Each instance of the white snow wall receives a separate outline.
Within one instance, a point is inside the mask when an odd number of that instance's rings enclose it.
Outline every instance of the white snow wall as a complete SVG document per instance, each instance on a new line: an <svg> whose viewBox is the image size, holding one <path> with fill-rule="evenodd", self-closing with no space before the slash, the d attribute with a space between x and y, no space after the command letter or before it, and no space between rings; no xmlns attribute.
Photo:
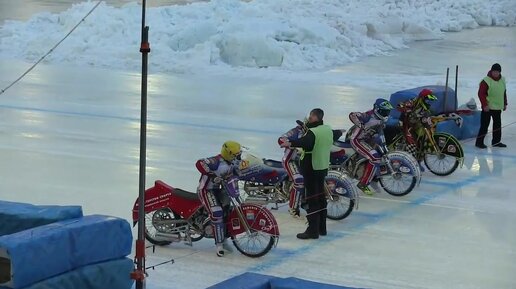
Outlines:
<svg viewBox="0 0 516 289"><path fill-rule="evenodd" d="M324 0L256 0L249 2L234 0L214 0L209 2L149 8L147 20L150 27L151 56L150 61L153 72L190 72L229 69L233 67L278 67L285 70L310 70L327 68L348 63L365 56L385 54L395 49L403 48L412 41L442 38L442 32L448 32L493 25L507 26L516 25L516 0L487 1L483 0ZM117 8L103 3L80 27L77 31L49 56L48 61L54 63L84 64L121 69L137 70L140 66L140 55L139 51L141 7L136 2ZM59 14L39 13L26 22L6 21L0 29L0 57L22 59L32 61L38 59L70 30L96 2L82 2Z"/></svg>

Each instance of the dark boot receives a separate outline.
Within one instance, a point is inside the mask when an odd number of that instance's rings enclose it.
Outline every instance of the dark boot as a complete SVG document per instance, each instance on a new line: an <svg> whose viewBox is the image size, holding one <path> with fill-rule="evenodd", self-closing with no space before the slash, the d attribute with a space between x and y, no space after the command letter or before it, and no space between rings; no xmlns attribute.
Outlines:
<svg viewBox="0 0 516 289"><path fill-rule="evenodd" d="M325 209L320 212L319 230L319 235L322 236L326 236L327 234L326 220L327 218L327 210Z"/></svg>
<svg viewBox="0 0 516 289"><path fill-rule="evenodd" d="M297 234L297 238L300 239L318 239L319 237L320 216L320 215L319 211L318 213L314 213L310 214L310 212L307 216L308 223L308 227L305 231L305 232Z"/></svg>

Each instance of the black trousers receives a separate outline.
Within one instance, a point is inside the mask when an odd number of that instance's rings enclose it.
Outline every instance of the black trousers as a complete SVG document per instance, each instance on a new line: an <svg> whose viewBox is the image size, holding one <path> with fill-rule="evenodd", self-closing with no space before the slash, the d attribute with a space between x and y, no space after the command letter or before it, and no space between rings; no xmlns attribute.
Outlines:
<svg viewBox="0 0 516 289"><path fill-rule="evenodd" d="M481 111L481 122L480 127L476 141L476 145L480 145L484 144L484 139L486 134L487 134L490 123L491 117L493 120L493 132L492 145L494 145L501 142L501 110L491 110L487 111Z"/></svg>
<svg viewBox="0 0 516 289"><path fill-rule="evenodd" d="M326 195L324 190L325 178L327 174L327 170L314 170L303 173L305 188L305 200L307 213L311 213L325 209L327 205Z"/></svg>

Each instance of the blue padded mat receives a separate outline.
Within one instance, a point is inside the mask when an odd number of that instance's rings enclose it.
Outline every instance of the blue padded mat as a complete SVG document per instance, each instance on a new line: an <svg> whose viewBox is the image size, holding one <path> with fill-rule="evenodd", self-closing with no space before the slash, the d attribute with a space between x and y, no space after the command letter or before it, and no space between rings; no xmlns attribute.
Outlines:
<svg viewBox="0 0 516 289"><path fill-rule="evenodd" d="M87 265L125 257L131 253L132 241L131 226L126 220L107 216L94 215L76 219L62 221L0 237L0 254L8 255L10 262L10 280L4 281L0 286L12 288L22 288L32 284Z"/></svg>
<svg viewBox="0 0 516 289"><path fill-rule="evenodd" d="M83 216L82 208L79 206L38 206L30 204L12 202L0 201L0 236L16 233L21 231L56 222L70 219L79 218Z"/></svg>
<svg viewBox="0 0 516 289"><path fill-rule="evenodd" d="M127 258L125 258L86 266L74 270L37 283L23 289L108 289L130 289L135 281L130 279L130 274L133 270L134 266L133 261Z"/></svg>

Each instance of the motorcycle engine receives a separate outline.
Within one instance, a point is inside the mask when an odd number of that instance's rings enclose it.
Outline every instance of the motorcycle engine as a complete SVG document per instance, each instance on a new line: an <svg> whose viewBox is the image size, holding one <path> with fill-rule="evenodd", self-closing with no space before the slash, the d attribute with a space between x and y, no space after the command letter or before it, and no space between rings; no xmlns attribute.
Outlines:
<svg viewBox="0 0 516 289"><path fill-rule="evenodd" d="M400 142L397 143L395 147L395 150L404 151L406 150L406 147L404 143L400 141Z"/></svg>
<svg viewBox="0 0 516 289"><path fill-rule="evenodd" d="M360 166L357 169L356 174L356 178L359 179L362 177L365 171L365 165L366 163L364 162L358 165Z"/></svg>
<svg viewBox="0 0 516 289"><path fill-rule="evenodd" d="M211 221L208 217L204 222L203 224L204 228L204 236L207 238L212 238L214 237L214 233L213 228L211 222Z"/></svg>

